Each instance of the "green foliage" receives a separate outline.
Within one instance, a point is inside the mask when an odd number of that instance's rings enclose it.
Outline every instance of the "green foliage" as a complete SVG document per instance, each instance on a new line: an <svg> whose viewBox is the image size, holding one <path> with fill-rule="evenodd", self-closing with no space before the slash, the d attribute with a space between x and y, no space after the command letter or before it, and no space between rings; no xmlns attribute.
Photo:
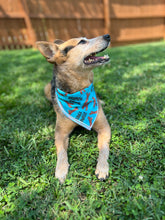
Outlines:
<svg viewBox="0 0 165 220"><path fill-rule="evenodd" d="M44 97L43 89L45 84L50 81L52 74L52 65L46 62L39 52L31 49L16 51L0 51L0 155L1 159L0 174L0 219L24 220L37 219L129 219L165 219L165 134L164 130L165 126L165 42L146 44L108 49L107 53L111 56L111 64L95 69L95 89L100 98L105 102L104 110L112 129L112 136L109 161L110 166L109 177L105 182L100 182L94 175L98 154L96 133L92 131L88 132L82 128L77 128L72 134L70 140L70 147L68 151L69 161L71 165L69 173L64 184L60 185L54 174L56 162L56 150L54 144L54 136L55 114L52 107Z"/></svg>

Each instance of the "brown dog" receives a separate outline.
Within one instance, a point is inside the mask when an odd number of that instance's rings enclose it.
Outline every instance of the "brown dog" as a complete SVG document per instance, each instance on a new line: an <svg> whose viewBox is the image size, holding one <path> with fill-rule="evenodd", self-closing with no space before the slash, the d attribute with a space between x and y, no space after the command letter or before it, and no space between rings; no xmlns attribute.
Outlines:
<svg viewBox="0 0 165 220"><path fill-rule="evenodd" d="M106 49L110 42L110 35L106 35L91 39L81 38L77 38L71 39L65 42L61 40L57 40L53 43L41 41L37 42L36 43L39 50L44 57L46 57L47 61L54 64L53 78L52 81L45 86L45 94L48 100L52 102L55 111L57 115L55 134L55 143L57 150L57 162L55 174L56 178L58 178L61 183L63 183L67 175L69 166L67 154L68 143L70 134L77 124L65 115L61 109L58 102L56 97L55 92L59 89L67 94L73 94L79 91L83 91L84 89L89 87L93 81L93 74L92 69L103 64L107 63L109 61L109 57L106 54L104 57L100 57L96 56L97 53L102 51ZM109 145L111 133L110 127L103 112L99 99L97 97L98 109L98 113L95 121L93 125L93 129L98 132L98 141L99 155L95 173L99 180L104 180L108 177L109 171L109 165L107 161L109 156Z"/></svg>

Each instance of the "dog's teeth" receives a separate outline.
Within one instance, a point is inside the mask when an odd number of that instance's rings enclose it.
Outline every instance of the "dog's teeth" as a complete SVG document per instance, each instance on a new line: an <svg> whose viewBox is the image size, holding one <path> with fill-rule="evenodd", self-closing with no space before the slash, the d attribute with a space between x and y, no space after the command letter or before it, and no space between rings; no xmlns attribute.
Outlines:
<svg viewBox="0 0 165 220"><path fill-rule="evenodd" d="M106 59L110 57L108 55L104 55L105 60Z"/></svg>

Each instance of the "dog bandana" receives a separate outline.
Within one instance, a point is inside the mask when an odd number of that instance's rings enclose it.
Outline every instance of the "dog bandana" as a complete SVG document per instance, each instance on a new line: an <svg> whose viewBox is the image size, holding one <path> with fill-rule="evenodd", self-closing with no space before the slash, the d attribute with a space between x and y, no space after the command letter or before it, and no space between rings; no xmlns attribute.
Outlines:
<svg viewBox="0 0 165 220"><path fill-rule="evenodd" d="M61 90L57 88L55 92L56 96L57 102L63 113L70 119L81 126L89 130L91 130L92 127L96 119L98 112L98 104L96 94L94 89L93 82L90 86L82 90L72 94L66 93Z"/></svg>

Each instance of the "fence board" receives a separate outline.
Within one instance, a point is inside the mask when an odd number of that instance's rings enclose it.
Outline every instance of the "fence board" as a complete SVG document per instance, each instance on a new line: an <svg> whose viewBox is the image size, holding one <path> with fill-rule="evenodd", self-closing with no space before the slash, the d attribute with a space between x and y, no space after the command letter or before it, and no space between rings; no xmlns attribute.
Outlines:
<svg viewBox="0 0 165 220"><path fill-rule="evenodd" d="M90 38L110 32L112 39L112 46L140 42L157 40L165 38L165 0L137 0L139 1L126 0L52 0L0 0L0 48L4 49L7 48L17 48L32 46L36 40L41 40L54 41L55 38L66 40L73 37L85 36ZM23 7L23 2L26 3L27 7Z"/></svg>
<svg viewBox="0 0 165 220"><path fill-rule="evenodd" d="M111 18L123 19L132 18L146 18L161 17L165 17L165 1L163 0L141 0L135 1L129 0L125 1L121 0L111 0L110 8L111 14Z"/></svg>
<svg viewBox="0 0 165 220"><path fill-rule="evenodd" d="M152 39L161 38L162 36L164 27L163 22L164 19L162 18L148 18L146 19L137 19L139 20L133 19L128 19L112 21L111 29L112 33L112 37L116 38L113 40L115 41L129 41L137 40ZM118 29L116 29L116 26L121 27Z"/></svg>
<svg viewBox="0 0 165 220"><path fill-rule="evenodd" d="M58 0L54 1L47 0L41 0L37 2L36 0L28 0L27 3L29 7L30 14L33 18L38 16L44 18L42 17L55 18L90 18L95 19L95 18L99 19L104 17L103 9L104 9L102 0L94 0L96 1L90 0L78 0L80 1L74 0L70 1L66 0L61 0L63 1Z"/></svg>

